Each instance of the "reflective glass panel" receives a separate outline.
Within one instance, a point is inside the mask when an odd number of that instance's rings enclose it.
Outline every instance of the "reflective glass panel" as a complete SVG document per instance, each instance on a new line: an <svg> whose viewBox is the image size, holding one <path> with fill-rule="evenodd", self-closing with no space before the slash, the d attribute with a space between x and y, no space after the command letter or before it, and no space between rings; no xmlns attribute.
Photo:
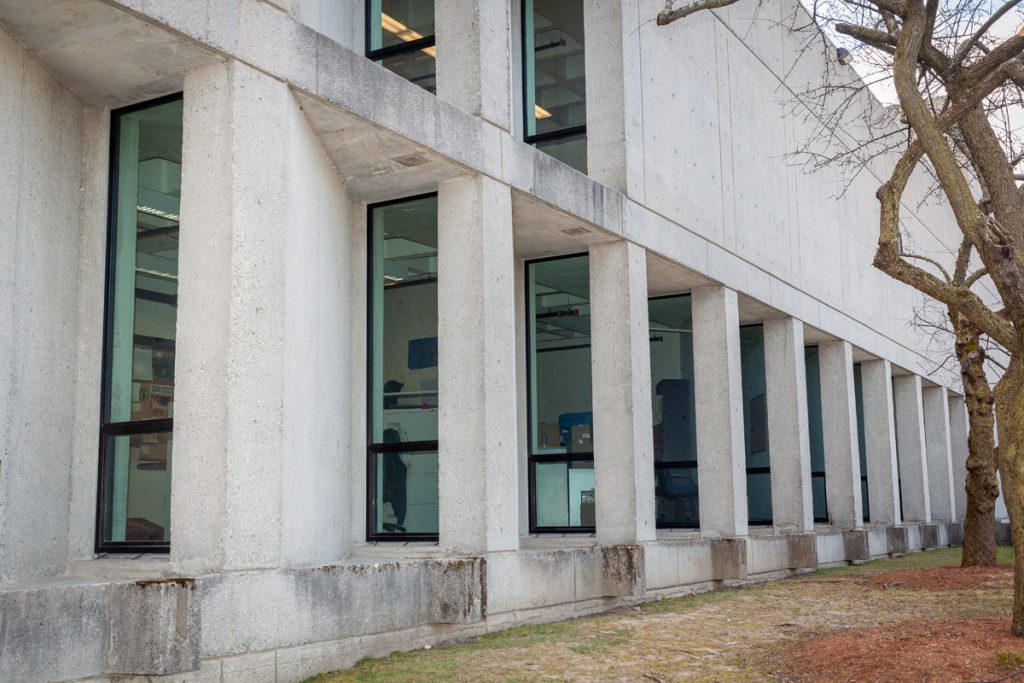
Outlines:
<svg viewBox="0 0 1024 683"><path fill-rule="evenodd" d="M588 256L580 256L532 263L529 268L531 339L531 400L532 454L575 453L592 453L591 353Z"/></svg>
<svg viewBox="0 0 1024 683"><path fill-rule="evenodd" d="M389 433L393 442L437 441L437 200L435 195L372 208L372 345L371 363L373 400L371 406L371 443L387 443Z"/></svg>
<svg viewBox="0 0 1024 683"><path fill-rule="evenodd" d="M535 462L536 517L537 527L595 527L595 494L593 460L571 460L566 462Z"/></svg>
<svg viewBox="0 0 1024 683"><path fill-rule="evenodd" d="M371 51L404 44L433 36L435 31L434 0L370 0L370 42L369 47Z"/></svg>
<svg viewBox="0 0 1024 683"><path fill-rule="evenodd" d="M743 392L747 477L748 515L750 523L771 523L772 517L769 444L763 325L742 326L740 330L741 350L741 368L743 384Z"/></svg>
<svg viewBox="0 0 1024 683"><path fill-rule="evenodd" d="M431 92L435 92L436 52L434 41L434 0L368 0L369 29L367 45L368 55L380 64ZM411 45L406 51L401 48L406 45Z"/></svg>
<svg viewBox="0 0 1024 683"><path fill-rule="evenodd" d="M104 438L103 447L106 451L103 488L108 502L101 521L103 539L108 542L153 543L165 543L170 541L170 512L172 432L155 432L135 435L109 436Z"/></svg>
<svg viewBox="0 0 1024 683"><path fill-rule="evenodd" d="M524 64L526 123L527 138L586 125L584 38L583 0L524 0ZM580 138L564 145L546 144L542 149L585 173L585 138Z"/></svg>
<svg viewBox="0 0 1024 683"><path fill-rule="evenodd" d="M821 396L819 352L816 346L805 347L805 359L809 436L812 479L813 506L815 522L828 522L825 491L825 462L823 438L823 421Z"/></svg>
<svg viewBox="0 0 1024 683"><path fill-rule="evenodd" d="M866 452L866 443L861 366L858 362L853 368L857 426L861 481L863 513L863 518L866 522L870 520L868 491Z"/></svg>
<svg viewBox="0 0 1024 683"><path fill-rule="evenodd" d="M434 58L421 50L406 52L385 57L376 61L385 67L410 81L422 87L432 93L436 93L436 67Z"/></svg>
<svg viewBox="0 0 1024 683"><path fill-rule="evenodd" d="M110 271L112 290L109 309L110 323L108 331L108 402L105 422L114 423L173 417L174 375L178 278L178 245L181 179L182 101L176 101L118 116L117 190L115 249Z"/></svg>
<svg viewBox="0 0 1024 683"><path fill-rule="evenodd" d="M379 503L375 506L374 531L378 534L438 534L438 458L435 452L390 452L372 454L372 464L376 499Z"/></svg>
<svg viewBox="0 0 1024 683"><path fill-rule="evenodd" d="M657 522L664 525L697 525L696 431L692 320L690 295L649 300L649 316L654 455L655 463L660 465L675 464L679 467L655 466Z"/></svg>

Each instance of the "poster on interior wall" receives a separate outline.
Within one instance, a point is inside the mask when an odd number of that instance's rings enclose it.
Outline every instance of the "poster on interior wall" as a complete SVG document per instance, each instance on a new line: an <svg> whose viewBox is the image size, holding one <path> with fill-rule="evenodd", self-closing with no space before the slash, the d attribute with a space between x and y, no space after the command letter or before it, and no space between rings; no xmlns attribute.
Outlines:
<svg viewBox="0 0 1024 683"><path fill-rule="evenodd" d="M437 337L433 337L411 340L408 343L408 368L411 370L436 367L438 354Z"/></svg>

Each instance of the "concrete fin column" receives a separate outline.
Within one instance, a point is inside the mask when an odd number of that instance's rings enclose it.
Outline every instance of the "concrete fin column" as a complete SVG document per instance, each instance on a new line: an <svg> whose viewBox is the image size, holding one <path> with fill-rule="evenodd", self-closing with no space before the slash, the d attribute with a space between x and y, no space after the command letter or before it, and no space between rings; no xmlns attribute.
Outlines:
<svg viewBox="0 0 1024 683"><path fill-rule="evenodd" d="M692 293L692 310L694 341L695 398L696 403L699 506L701 532L706 536L746 536L748 529L745 451L738 304L736 291L722 286L696 288Z"/></svg>
<svg viewBox="0 0 1024 683"><path fill-rule="evenodd" d="M856 409L851 345L845 341L839 340L819 343L820 375L826 482L826 496L829 519L832 526L845 529L854 529L863 527L863 516Z"/></svg>
<svg viewBox="0 0 1024 683"><path fill-rule="evenodd" d="M903 517L905 521L924 523L931 523L931 509L929 493L929 482L921 388L921 378L916 375L902 375L892 378L894 395Z"/></svg>
<svg viewBox="0 0 1024 683"><path fill-rule="evenodd" d="M655 518L649 325L647 294L646 251L626 240L593 245L590 249L590 286L594 431L594 453L597 539L602 544L639 543L655 539Z"/></svg>
<svg viewBox="0 0 1024 683"><path fill-rule="evenodd" d="M956 521L963 521L967 507L967 495L966 488L967 470L966 463L969 452L968 439L969 422L964 396L950 393L948 401L949 407L950 438L954 496Z"/></svg>
<svg viewBox="0 0 1024 683"><path fill-rule="evenodd" d="M643 134L640 102L642 98L640 67L640 3L636 0L587 0L584 4L587 123L587 163L589 176L618 190L638 197L642 191L642 145L639 141Z"/></svg>
<svg viewBox="0 0 1024 683"><path fill-rule="evenodd" d="M511 79L513 54L518 58L519 51L511 48L511 6L507 0L445 0L435 3L435 31L437 50L437 95L460 108L493 123L504 130L511 130L512 118L512 88Z"/></svg>
<svg viewBox="0 0 1024 683"><path fill-rule="evenodd" d="M345 496L338 496L348 478L346 459L337 444L347 442L348 424L336 416L353 410L347 399L349 348L344 325L350 314L345 266L350 262L351 203L327 156L287 85L235 61L191 71L185 81L176 385L171 507L171 557L182 572L238 570L325 562L343 556L347 537Z"/></svg>
<svg viewBox="0 0 1024 683"><path fill-rule="evenodd" d="M810 456L803 323L793 318L765 320L764 327L765 361L767 384L768 427L771 440L771 482L773 518L776 531L785 533L813 531L814 521L810 466Z"/></svg>
<svg viewBox="0 0 1024 683"><path fill-rule="evenodd" d="M509 187L486 177L474 176L444 181L438 185L439 478L439 532L441 548L450 553L465 554L518 549L518 434L516 408L515 284L511 195Z"/></svg>
<svg viewBox="0 0 1024 683"><path fill-rule="evenodd" d="M891 365L887 360L861 361L861 367L867 470L871 521L875 524L898 525L902 523L899 494L899 478L896 450L896 431L894 414Z"/></svg>
<svg viewBox="0 0 1024 683"><path fill-rule="evenodd" d="M956 521L956 506L954 497L948 398L946 387L927 387L922 390L922 401L924 415L929 488L932 519L939 521Z"/></svg>

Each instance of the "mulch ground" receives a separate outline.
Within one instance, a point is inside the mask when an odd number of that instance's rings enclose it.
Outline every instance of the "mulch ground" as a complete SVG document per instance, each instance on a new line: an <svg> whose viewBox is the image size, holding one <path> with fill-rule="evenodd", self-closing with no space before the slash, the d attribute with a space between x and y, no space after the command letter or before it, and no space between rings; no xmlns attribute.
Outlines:
<svg viewBox="0 0 1024 683"><path fill-rule="evenodd" d="M980 589L1004 586L1013 579L1013 567L1003 565L994 567L941 567L899 570L875 574L868 582L871 586L888 589L898 587L912 589L935 590L965 590Z"/></svg>
<svg viewBox="0 0 1024 683"><path fill-rule="evenodd" d="M946 683L969 681L1024 681L1024 643L1009 634L1010 618L975 618L966 619L911 620L872 628L850 630L794 643L781 649L775 656L780 668L789 674L782 679L804 683L832 682L861 683L875 682L896 683Z"/></svg>

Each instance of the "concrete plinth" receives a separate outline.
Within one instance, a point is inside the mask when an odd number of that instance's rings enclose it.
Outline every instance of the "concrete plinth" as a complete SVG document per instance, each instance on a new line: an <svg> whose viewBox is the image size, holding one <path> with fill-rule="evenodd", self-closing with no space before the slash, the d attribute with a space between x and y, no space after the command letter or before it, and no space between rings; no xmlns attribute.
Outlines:
<svg viewBox="0 0 1024 683"><path fill-rule="evenodd" d="M885 360L861 361L861 372L870 517L875 524L896 525L901 524L900 502L892 380L891 364Z"/></svg>
<svg viewBox="0 0 1024 683"><path fill-rule="evenodd" d="M843 542L845 558L848 562L860 562L869 560L871 556L869 540L867 532L863 529L843 530Z"/></svg>
<svg viewBox="0 0 1024 683"><path fill-rule="evenodd" d="M900 526L891 526L886 528L887 546L887 552L891 555L901 555L907 553L909 549L907 529Z"/></svg>
<svg viewBox="0 0 1024 683"><path fill-rule="evenodd" d="M953 478L948 397L945 387L927 387L922 390L922 402L924 416L930 499L932 519L936 521L952 521L956 519L956 507L953 486Z"/></svg>
<svg viewBox="0 0 1024 683"><path fill-rule="evenodd" d="M800 533L786 535L788 547L788 569L817 569L817 548L816 537L814 533Z"/></svg>
<svg viewBox="0 0 1024 683"><path fill-rule="evenodd" d="M712 578L717 581L742 580L747 578L747 540L742 538L725 538L712 540Z"/></svg>
<svg viewBox="0 0 1024 683"><path fill-rule="evenodd" d="M596 501L596 530L598 541L604 544L639 543L655 539L655 526L650 353L645 250L626 241L593 244L590 251L590 285L594 427L594 458Z"/></svg>
<svg viewBox="0 0 1024 683"><path fill-rule="evenodd" d="M448 552L469 554L518 548L518 500L516 387L517 371L515 348L509 341L515 334L515 259L513 250L511 197L509 188L481 175L440 182L438 190L438 249L447 256L438 260L439 522L440 546Z"/></svg>
<svg viewBox="0 0 1024 683"><path fill-rule="evenodd" d="M844 341L829 341L819 344L820 375L824 450L826 478L826 496L829 521L835 527L843 529L856 529L863 526L863 517L859 453L851 344Z"/></svg>
<svg viewBox="0 0 1024 683"><path fill-rule="evenodd" d="M771 436L770 467L773 523L778 533L804 532L813 530L814 521L810 466L810 456L803 323L793 318L767 320L764 324L765 367L767 388L768 431Z"/></svg>
<svg viewBox="0 0 1024 683"><path fill-rule="evenodd" d="M693 290L692 311L694 339L694 357L702 360L695 364L695 385L696 413L698 421L697 445L700 524L702 533L707 536L745 536L748 528L743 410L738 307L736 291L723 287L706 287Z"/></svg>
<svg viewBox="0 0 1024 683"><path fill-rule="evenodd" d="M110 597L110 644L107 668L109 673L163 675L194 671L198 668L200 651L200 610L199 583L191 579L169 579L112 585Z"/></svg>
<svg viewBox="0 0 1024 683"><path fill-rule="evenodd" d="M928 468L925 446L925 436L920 377L915 375L901 375L893 378L893 388L896 419L903 520L912 522L927 523L931 521Z"/></svg>

